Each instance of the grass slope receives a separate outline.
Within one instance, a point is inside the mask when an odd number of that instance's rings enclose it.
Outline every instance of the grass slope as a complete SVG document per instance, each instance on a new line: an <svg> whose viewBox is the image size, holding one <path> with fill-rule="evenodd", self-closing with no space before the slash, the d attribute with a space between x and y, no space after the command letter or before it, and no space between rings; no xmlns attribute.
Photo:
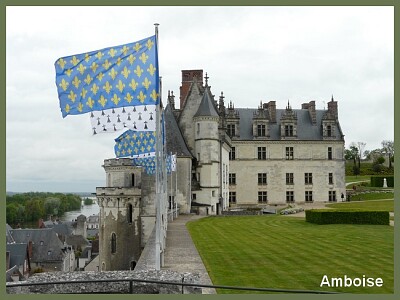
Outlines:
<svg viewBox="0 0 400 300"><path fill-rule="evenodd" d="M302 219L279 216L251 216L247 217L213 217L205 218L186 224L214 284L221 285L272 288L321 290L351 293L393 293L393 274L394 270L393 259L393 227L389 226L365 225L319 225L307 223ZM376 278L381 277L384 283L383 287L367 288L355 287L347 288L319 287L324 274L331 278L349 276L353 278L363 276ZM218 293L239 293L242 291L226 290L219 290Z"/></svg>
<svg viewBox="0 0 400 300"><path fill-rule="evenodd" d="M331 208L350 209L374 210L379 211L388 211L393 212L394 210L394 200L373 200L368 201L359 201L349 202L337 203L327 204L326 206Z"/></svg>

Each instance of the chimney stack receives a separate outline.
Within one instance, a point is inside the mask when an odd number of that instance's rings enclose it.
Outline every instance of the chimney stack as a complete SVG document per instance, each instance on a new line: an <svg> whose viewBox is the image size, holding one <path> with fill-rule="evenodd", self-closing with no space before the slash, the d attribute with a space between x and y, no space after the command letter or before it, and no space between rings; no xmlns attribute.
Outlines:
<svg viewBox="0 0 400 300"><path fill-rule="evenodd" d="M203 70L182 70L182 84L180 88L180 109L183 109L190 87L194 80L203 84Z"/></svg>

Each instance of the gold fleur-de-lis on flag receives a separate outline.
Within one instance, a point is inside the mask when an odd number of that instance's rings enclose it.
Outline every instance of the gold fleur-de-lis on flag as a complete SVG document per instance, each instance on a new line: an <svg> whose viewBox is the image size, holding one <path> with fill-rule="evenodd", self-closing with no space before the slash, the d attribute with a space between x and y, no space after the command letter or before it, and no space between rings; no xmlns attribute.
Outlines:
<svg viewBox="0 0 400 300"><path fill-rule="evenodd" d="M148 80L147 76L144 81L143 83L142 81L142 85L146 88L147 91L148 89L151 84L152 83Z"/></svg>
<svg viewBox="0 0 400 300"><path fill-rule="evenodd" d="M146 70L151 74L149 75L154 76L154 74L156 70L156 68L152 65L154 64L150 64L149 68Z"/></svg>
<svg viewBox="0 0 400 300"><path fill-rule="evenodd" d="M115 94L114 94L111 100L115 105L118 105L119 101L120 103L120 98Z"/></svg>
<svg viewBox="0 0 400 300"><path fill-rule="evenodd" d="M103 66L105 70L108 70L111 65L111 63L107 60L109 59L106 59L102 66Z"/></svg>
<svg viewBox="0 0 400 300"><path fill-rule="evenodd" d="M88 91L84 88L82 88L81 94L80 94L83 99L85 98Z"/></svg>
<svg viewBox="0 0 400 300"><path fill-rule="evenodd" d="M121 57L118 57L117 60L116 65L119 66L121 66L119 65L123 62L122 61Z"/></svg>
<svg viewBox="0 0 400 300"><path fill-rule="evenodd" d="M94 73L95 73L99 65L96 63L94 61L90 67L93 72Z"/></svg>
<svg viewBox="0 0 400 300"><path fill-rule="evenodd" d="M146 95L142 93L144 92L140 91L139 95L137 97L141 103L145 103L144 102L146 98Z"/></svg>
<svg viewBox="0 0 400 300"><path fill-rule="evenodd" d="M129 52L129 46L128 48L125 44L121 50L121 53L123 53L123 55L127 55L128 50Z"/></svg>
<svg viewBox="0 0 400 300"><path fill-rule="evenodd" d="M78 111L81 112L83 111L83 105L84 104L80 103L79 104L77 107Z"/></svg>
<svg viewBox="0 0 400 300"><path fill-rule="evenodd" d="M87 67L82 64L80 64L78 68L78 70L82 76L84 72L85 72L86 68Z"/></svg>
<svg viewBox="0 0 400 300"><path fill-rule="evenodd" d="M131 93L127 93L125 97L124 98L128 103L132 103L131 102L133 98L130 94Z"/></svg>
<svg viewBox="0 0 400 300"><path fill-rule="evenodd" d="M77 56L73 56L73 57L70 62L75 66L79 63L79 60L75 57Z"/></svg>
<svg viewBox="0 0 400 300"><path fill-rule="evenodd" d="M107 101L107 100L102 94L100 98L98 101L101 106L104 107Z"/></svg>
<svg viewBox="0 0 400 300"><path fill-rule="evenodd" d="M89 84L91 83L93 79L88 73L86 77L84 80L84 81L87 85L91 85Z"/></svg>
<svg viewBox="0 0 400 300"><path fill-rule="evenodd" d="M114 57L117 52L115 49L111 48L108 53L111 57Z"/></svg>
<svg viewBox="0 0 400 300"><path fill-rule="evenodd" d="M99 59L97 60L101 60L101 59L104 55L100 50L95 56Z"/></svg>
<svg viewBox="0 0 400 300"><path fill-rule="evenodd" d="M65 110L68 114L70 112L70 108L69 104L67 104L66 103Z"/></svg>
<svg viewBox="0 0 400 300"><path fill-rule="evenodd" d="M157 101L158 96L157 92L153 89L152 94L151 92L150 96L154 101Z"/></svg>
<svg viewBox="0 0 400 300"><path fill-rule="evenodd" d="M86 103L92 110L94 103L94 99L93 101L91 97L89 97L87 102Z"/></svg>
<svg viewBox="0 0 400 300"><path fill-rule="evenodd" d="M89 54L87 52L85 55L85 61L88 62L89 62L90 58L91 58Z"/></svg>
<svg viewBox="0 0 400 300"><path fill-rule="evenodd" d="M81 82L81 80L79 80L77 76L75 76L73 82L72 80L72 84L76 87L74 88L78 89Z"/></svg>
<svg viewBox="0 0 400 300"><path fill-rule="evenodd" d="M72 73L72 69L68 69L64 72L69 76L67 77L70 77Z"/></svg>
<svg viewBox="0 0 400 300"><path fill-rule="evenodd" d="M96 77L99 81L103 81L102 80L104 76L104 75L101 71Z"/></svg>
<svg viewBox="0 0 400 300"><path fill-rule="evenodd" d="M136 59L136 57L132 54L131 54L128 59L129 63L132 65Z"/></svg>
<svg viewBox="0 0 400 300"><path fill-rule="evenodd" d="M118 72L114 70L116 69L112 68L110 72L108 73L113 80L115 80L116 75L117 77Z"/></svg>
<svg viewBox="0 0 400 300"><path fill-rule="evenodd" d="M63 70L67 62L62 58L60 58L57 63L59 65L62 70Z"/></svg>
<svg viewBox="0 0 400 300"><path fill-rule="evenodd" d="M99 85L98 87L96 84L95 82L92 86L91 90L94 95L96 95L99 89Z"/></svg>
<svg viewBox="0 0 400 300"><path fill-rule="evenodd" d="M138 64L136 68L134 71L134 72L140 79L141 74L142 76L143 68L142 70Z"/></svg>
<svg viewBox="0 0 400 300"><path fill-rule="evenodd" d="M108 94L109 94L112 88L112 84L111 86L110 83L107 81L103 87L103 88L107 93Z"/></svg>
<svg viewBox="0 0 400 300"><path fill-rule="evenodd" d="M134 47L133 49L137 52L141 49L142 45L141 47L140 43L137 42Z"/></svg>
<svg viewBox="0 0 400 300"><path fill-rule="evenodd" d="M125 84L122 84L124 83L120 80L119 79L117 86L116 86L118 90L122 93L124 88L125 88Z"/></svg>
<svg viewBox="0 0 400 300"><path fill-rule="evenodd" d="M142 62L144 64L146 64L147 58L148 60L148 55L147 55L143 52L139 58Z"/></svg>
<svg viewBox="0 0 400 300"><path fill-rule="evenodd" d="M154 44L154 42L150 39L149 39L146 44L146 45L149 51L150 49L151 51L151 49Z"/></svg>
<svg viewBox="0 0 400 300"><path fill-rule="evenodd" d="M132 89L133 90L135 91L138 85L138 83L133 79L132 79L130 84L129 85Z"/></svg>
<svg viewBox="0 0 400 300"><path fill-rule="evenodd" d="M64 79L62 79L60 84L58 85L65 91L66 91L69 85L69 83Z"/></svg>
<svg viewBox="0 0 400 300"><path fill-rule="evenodd" d="M71 90L68 96L69 99L73 102L75 102L77 95L78 94L76 94Z"/></svg>
<svg viewBox="0 0 400 300"><path fill-rule="evenodd" d="M130 70L125 66L122 72L120 73L125 77L123 78L127 79L130 73Z"/></svg>

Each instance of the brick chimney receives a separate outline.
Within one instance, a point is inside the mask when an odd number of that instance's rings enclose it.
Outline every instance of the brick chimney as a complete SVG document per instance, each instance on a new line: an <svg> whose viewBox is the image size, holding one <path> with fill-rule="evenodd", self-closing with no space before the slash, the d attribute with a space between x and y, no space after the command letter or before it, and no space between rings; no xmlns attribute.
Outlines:
<svg viewBox="0 0 400 300"><path fill-rule="evenodd" d="M334 116L337 121L338 117L338 112L337 101L334 101L333 94L330 102L328 102L328 110L330 113L330 114Z"/></svg>
<svg viewBox="0 0 400 300"><path fill-rule="evenodd" d="M183 109L185 102L187 96L191 85L194 80L195 79L202 84L203 84L203 70L182 70L182 84L180 88L180 109Z"/></svg>
<svg viewBox="0 0 400 300"><path fill-rule="evenodd" d="M315 101L311 101L308 103L303 103L302 105L302 109L307 109L309 112L310 117L313 125L317 124L316 123L316 116Z"/></svg>

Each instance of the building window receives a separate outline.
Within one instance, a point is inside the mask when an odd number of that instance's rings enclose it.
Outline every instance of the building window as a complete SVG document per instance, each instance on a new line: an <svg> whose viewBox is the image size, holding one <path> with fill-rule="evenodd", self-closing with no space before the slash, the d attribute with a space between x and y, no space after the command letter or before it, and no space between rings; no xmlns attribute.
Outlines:
<svg viewBox="0 0 400 300"><path fill-rule="evenodd" d="M229 185L236 185L236 173L229 173Z"/></svg>
<svg viewBox="0 0 400 300"><path fill-rule="evenodd" d="M236 192L229 192L229 203L236 203Z"/></svg>
<svg viewBox="0 0 400 300"><path fill-rule="evenodd" d="M230 152L229 153L229 160L235 160L236 158L235 147L232 147Z"/></svg>
<svg viewBox="0 0 400 300"><path fill-rule="evenodd" d="M294 201L294 191L286 191L286 202L289 203L293 203Z"/></svg>
<svg viewBox="0 0 400 300"><path fill-rule="evenodd" d="M313 202L313 195L312 191L305 191L305 202Z"/></svg>
<svg viewBox="0 0 400 300"><path fill-rule="evenodd" d="M328 194L329 198L329 202L334 202L338 201L336 199L336 191L329 191L329 196Z"/></svg>
<svg viewBox="0 0 400 300"><path fill-rule="evenodd" d="M40 245L44 245L44 241L40 241Z"/></svg>
<svg viewBox="0 0 400 300"><path fill-rule="evenodd" d="M116 234L114 233L112 233L111 238L111 252L112 254L116 253Z"/></svg>
<svg viewBox="0 0 400 300"><path fill-rule="evenodd" d="M328 147L328 160L332 160L332 147Z"/></svg>
<svg viewBox="0 0 400 300"><path fill-rule="evenodd" d="M331 125L328 125L327 128L327 136L330 137L332 136L332 129Z"/></svg>
<svg viewBox="0 0 400 300"><path fill-rule="evenodd" d="M128 204L127 211L127 220L130 225L132 222L133 208L132 204Z"/></svg>
<svg viewBox="0 0 400 300"><path fill-rule="evenodd" d="M286 147L286 160L293 160L294 158L294 151L293 147Z"/></svg>
<svg viewBox="0 0 400 300"><path fill-rule="evenodd" d="M201 124L197 123L197 134L200 134L200 125Z"/></svg>
<svg viewBox="0 0 400 300"><path fill-rule="evenodd" d="M333 173L329 173L328 178L328 180L329 184L333 184Z"/></svg>
<svg viewBox="0 0 400 300"><path fill-rule="evenodd" d="M215 197L215 191L213 189L212 193L212 197Z"/></svg>
<svg viewBox="0 0 400 300"><path fill-rule="evenodd" d="M290 137L294 136L293 135L293 125L285 125L285 136Z"/></svg>
<svg viewBox="0 0 400 300"><path fill-rule="evenodd" d="M192 200L196 200L196 194L194 192L192 195Z"/></svg>
<svg viewBox="0 0 400 300"><path fill-rule="evenodd" d="M307 185L311 185L313 183L312 180L312 173L305 173L305 184Z"/></svg>
<svg viewBox="0 0 400 300"><path fill-rule="evenodd" d="M266 125L264 124L261 124L257 125L257 136L266 136Z"/></svg>
<svg viewBox="0 0 400 300"><path fill-rule="evenodd" d="M227 134L231 137L235 136L236 135L235 124L228 124L227 127Z"/></svg>
<svg viewBox="0 0 400 300"><path fill-rule="evenodd" d="M50 249L47 253L48 256L50 256L52 252Z"/></svg>
<svg viewBox="0 0 400 300"><path fill-rule="evenodd" d="M258 173L258 185L267 185L267 173Z"/></svg>
<svg viewBox="0 0 400 300"><path fill-rule="evenodd" d="M286 184L289 185L293 185L294 183L294 177L293 173L286 173Z"/></svg>
<svg viewBox="0 0 400 300"><path fill-rule="evenodd" d="M135 185L135 174L131 174L131 184L132 182L131 186L134 187Z"/></svg>
<svg viewBox="0 0 400 300"><path fill-rule="evenodd" d="M258 202L261 203L267 203L267 191L259 191L258 194Z"/></svg>
<svg viewBox="0 0 400 300"><path fill-rule="evenodd" d="M258 159L261 160L266 160L266 147L258 147Z"/></svg>

